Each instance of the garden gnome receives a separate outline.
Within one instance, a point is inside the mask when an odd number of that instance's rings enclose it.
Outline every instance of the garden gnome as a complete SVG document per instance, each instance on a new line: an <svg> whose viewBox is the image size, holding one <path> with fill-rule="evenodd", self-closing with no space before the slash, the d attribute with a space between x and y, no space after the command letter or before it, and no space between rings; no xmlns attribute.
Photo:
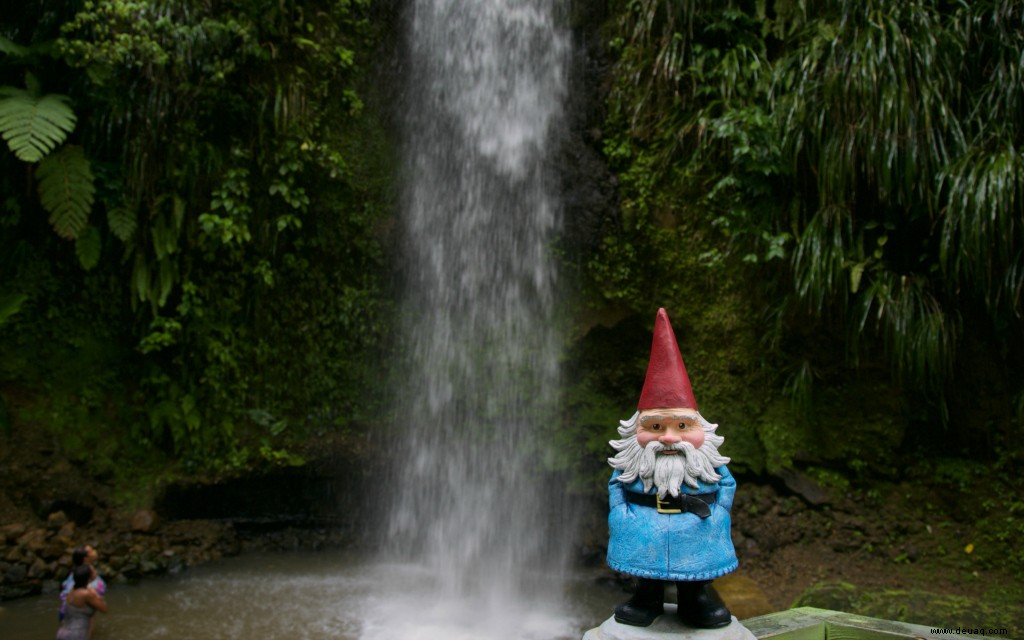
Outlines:
<svg viewBox="0 0 1024 640"><path fill-rule="evenodd" d="M637 585L633 597L615 608L614 619L622 624L647 627L663 612L665 586L674 581L678 595L678 614L684 623L701 628L715 628L730 625L732 617L711 584L711 580L737 569L738 562L730 535L730 511L737 486L726 465L731 460L717 451L725 438L715 434L717 426L706 421L698 412L685 366L664 307L657 312L650 360L636 414L617 429L622 438L609 443L618 453L608 461L615 470L609 483L610 498L608 564L614 570L636 577Z"/></svg>

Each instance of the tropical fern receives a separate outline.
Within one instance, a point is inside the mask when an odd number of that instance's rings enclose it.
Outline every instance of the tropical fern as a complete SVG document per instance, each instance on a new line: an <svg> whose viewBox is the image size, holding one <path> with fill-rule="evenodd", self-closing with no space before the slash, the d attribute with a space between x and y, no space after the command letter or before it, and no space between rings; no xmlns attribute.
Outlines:
<svg viewBox="0 0 1024 640"><path fill-rule="evenodd" d="M64 238L75 239L85 230L94 198L95 189L90 164L81 147L75 146L67 146L57 153L49 156L40 164L36 172L40 201L45 210L51 214L49 220L57 233Z"/></svg>
<svg viewBox="0 0 1024 640"><path fill-rule="evenodd" d="M75 251L80 263L84 269L90 270L98 264L101 251L101 239L100 234L97 228L89 225L77 238L75 244Z"/></svg>
<svg viewBox="0 0 1024 640"><path fill-rule="evenodd" d="M68 104L69 97L57 94L39 95L37 84L29 77L27 90L8 86L0 87L0 133L13 153L22 161L34 163L39 161L65 141L76 125L75 113Z"/></svg>
<svg viewBox="0 0 1024 640"><path fill-rule="evenodd" d="M125 206L116 206L108 209L107 215L108 225L112 233L119 239L125 242L129 241L134 234L137 227L137 220L135 211Z"/></svg>

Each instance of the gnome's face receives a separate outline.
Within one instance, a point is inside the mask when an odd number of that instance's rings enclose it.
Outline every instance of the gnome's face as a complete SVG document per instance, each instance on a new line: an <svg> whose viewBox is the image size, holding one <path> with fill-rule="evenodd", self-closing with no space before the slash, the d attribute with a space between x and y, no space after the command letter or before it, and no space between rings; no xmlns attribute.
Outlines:
<svg viewBox="0 0 1024 640"><path fill-rule="evenodd" d="M680 452L675 448L668 446L686 442L692 445L694 449L699 449L703 445L705 440L704 431L698 419L698 414L696 410L687 408L668 408L664 409L650 409L639 412L636 436L639 445L645 449L651 442L659 442L667 447L660 451L658 455L675 455Z"/></svg>
<svg viewBox="0 0 1024 640"><path fill-rule="evenodd" d="M661 498L667 494L678 495L684 484L694 489L699 489L699 482L711 484L719 481L721 477L716 468L729 462L729 458L721 455L717 449L725 440L714 432L718 426L708 422L693 409L671 408L647 410L637 413L627 421L621 421L618 431L621 439L609 442L618 453L608 461L612 467L622 472L618 477L619 482L628 484L640 478L647 493L655 486Z"/></svg>

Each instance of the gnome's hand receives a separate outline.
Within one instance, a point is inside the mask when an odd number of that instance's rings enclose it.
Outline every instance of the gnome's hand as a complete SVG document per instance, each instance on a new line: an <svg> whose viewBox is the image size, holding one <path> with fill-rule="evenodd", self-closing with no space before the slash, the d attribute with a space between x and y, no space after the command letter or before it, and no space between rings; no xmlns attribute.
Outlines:
<svg viewBox="0 0 1024 640"><path fill-rule="evenodd" d="M726 466L722 465L715 470L721 477L718 483L719 485L718 495L716 501L718 505L723 507L731 513L731 509L736 491L736 482Z"/></svg>
<svg viewBox="0 0 1024 640"><path fill-rule="evenodd" d="M614 511L618 508L626 508L626 501L625 490L621 482L617 479L621 472L615 471L609 483L609 502L610 510Z"/></svg>

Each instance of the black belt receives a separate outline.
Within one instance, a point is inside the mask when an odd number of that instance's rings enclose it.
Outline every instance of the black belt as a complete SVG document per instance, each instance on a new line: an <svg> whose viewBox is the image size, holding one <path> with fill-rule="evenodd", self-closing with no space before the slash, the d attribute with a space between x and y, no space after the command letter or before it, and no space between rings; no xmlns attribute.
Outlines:
<svg viewBox="0 0 1024 640"><path fill-rule="evenodd" d="M714 504L716 497L716 493L707 493L694 495L682 493L675 497L668 495L663 499L659 499L657 494L642 494L628 491L624 491L627 501L635 505L654 508L660 513L673 514L688 512L697 515L702 518L708 518L711 514L710 505Z"/></svg>

